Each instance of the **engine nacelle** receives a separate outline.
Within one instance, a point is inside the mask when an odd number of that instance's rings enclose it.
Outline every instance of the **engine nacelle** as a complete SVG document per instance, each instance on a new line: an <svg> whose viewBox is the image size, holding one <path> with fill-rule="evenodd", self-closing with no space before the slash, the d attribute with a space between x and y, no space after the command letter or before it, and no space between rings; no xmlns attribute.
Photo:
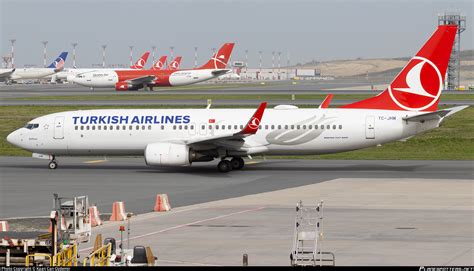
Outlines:
<svg viewBox="0 0 474 271"><path fill-rule="evenodd" d="M139 88L139 86L133 85L126 82L117 82L115 85L115 89L118 91L136 90L140 89Z"/></svg>
<svg viewBox="0 0 474 271"><path fill-rule="evenodd" d="M145 149L144 155L146 164L152 166L181 166L190 165L192 161L191 156L192 151L190 150L189 146L185 144L169 143L152 143L147 145Z"/></svg>

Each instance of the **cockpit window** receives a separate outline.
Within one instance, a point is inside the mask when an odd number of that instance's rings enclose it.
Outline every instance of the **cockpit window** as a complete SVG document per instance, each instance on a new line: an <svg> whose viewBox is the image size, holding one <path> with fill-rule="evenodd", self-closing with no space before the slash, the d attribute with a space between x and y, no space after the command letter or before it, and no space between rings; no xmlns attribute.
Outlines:
<svg viewBox="0 0 474 271"><path fill-rule="evenodd" d="M24 127L31 130L34 129L38 128L39 126L39 124L35 124L29 123L24 126Z"/></svg>

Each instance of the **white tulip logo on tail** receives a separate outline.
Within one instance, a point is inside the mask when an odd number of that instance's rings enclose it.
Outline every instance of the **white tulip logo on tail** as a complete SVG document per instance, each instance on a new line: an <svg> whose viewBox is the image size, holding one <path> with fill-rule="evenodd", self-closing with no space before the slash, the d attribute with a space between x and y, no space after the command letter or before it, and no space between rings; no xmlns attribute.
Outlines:
<svg viewBox="0 0 474 271"><path fill-rule="evenodd" d="M439 70L434 63L427 59L422 57L414 56L388 88L390 96L397 105L406 110L415 111L427 109L437 101L441 94L443 86L443 80Z"/></svg>
<svg viewBox="0 0 474 271"><path fill-rule="evenodd" d="M248 125L249 127L250 128L254 130L258 128L259 127L259 123L260 123L259 119L255 117L253 117L251 121L250 121Z"/></svg>
<svg viewBox="0 0 474 271"><path fill-rule="evenodd" d="M139 68L143 68L145 64L145 62L143 58L140 58L138 61L136 66Z"/></svg>

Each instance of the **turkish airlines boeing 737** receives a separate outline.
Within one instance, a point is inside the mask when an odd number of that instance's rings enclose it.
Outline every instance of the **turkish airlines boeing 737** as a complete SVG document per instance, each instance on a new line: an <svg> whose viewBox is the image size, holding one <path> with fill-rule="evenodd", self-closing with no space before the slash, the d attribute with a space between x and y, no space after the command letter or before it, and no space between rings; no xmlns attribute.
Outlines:
<svg viewBox="0 0 474 271"><path fill-rule="evenodd" d="M119 155L143 155L148 166L188 166L195 162L203 162L221 158L217 169L222 172L244 168L244 157L250 155L314 155L350 151L407 138L439 126L445 118L467 107L461 106L437 111L446 71L457 28L453 25L439 26L427 42L396 77L387 89L377 96L337 108L327 108L331 96L319 108L299 109L294 106L282 105L266 110L266 102L261 103L256 111L249 109L123 109L70 111L46 115L33 120L7 137L9 143L33 152L33 157L50 159L49 168L57 168L56 156Z"/></svg>

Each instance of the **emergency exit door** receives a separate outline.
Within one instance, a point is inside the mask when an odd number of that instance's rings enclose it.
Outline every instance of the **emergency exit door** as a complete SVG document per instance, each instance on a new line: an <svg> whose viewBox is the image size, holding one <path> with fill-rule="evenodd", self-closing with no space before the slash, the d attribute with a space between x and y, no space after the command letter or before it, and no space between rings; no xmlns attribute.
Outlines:
<svg viewBox="0 0 474 271"><path fill-rule="evenodd" d="M60 116L55 118L54 131L54 139L63 139L64 137L64 117Z"/></svg>
<svg viewBox="0 0 474 271"><path fill-rule="evenodd" d="M375 117L373 116L367 116L366 119L366 139L375 139Z"/></svg>

